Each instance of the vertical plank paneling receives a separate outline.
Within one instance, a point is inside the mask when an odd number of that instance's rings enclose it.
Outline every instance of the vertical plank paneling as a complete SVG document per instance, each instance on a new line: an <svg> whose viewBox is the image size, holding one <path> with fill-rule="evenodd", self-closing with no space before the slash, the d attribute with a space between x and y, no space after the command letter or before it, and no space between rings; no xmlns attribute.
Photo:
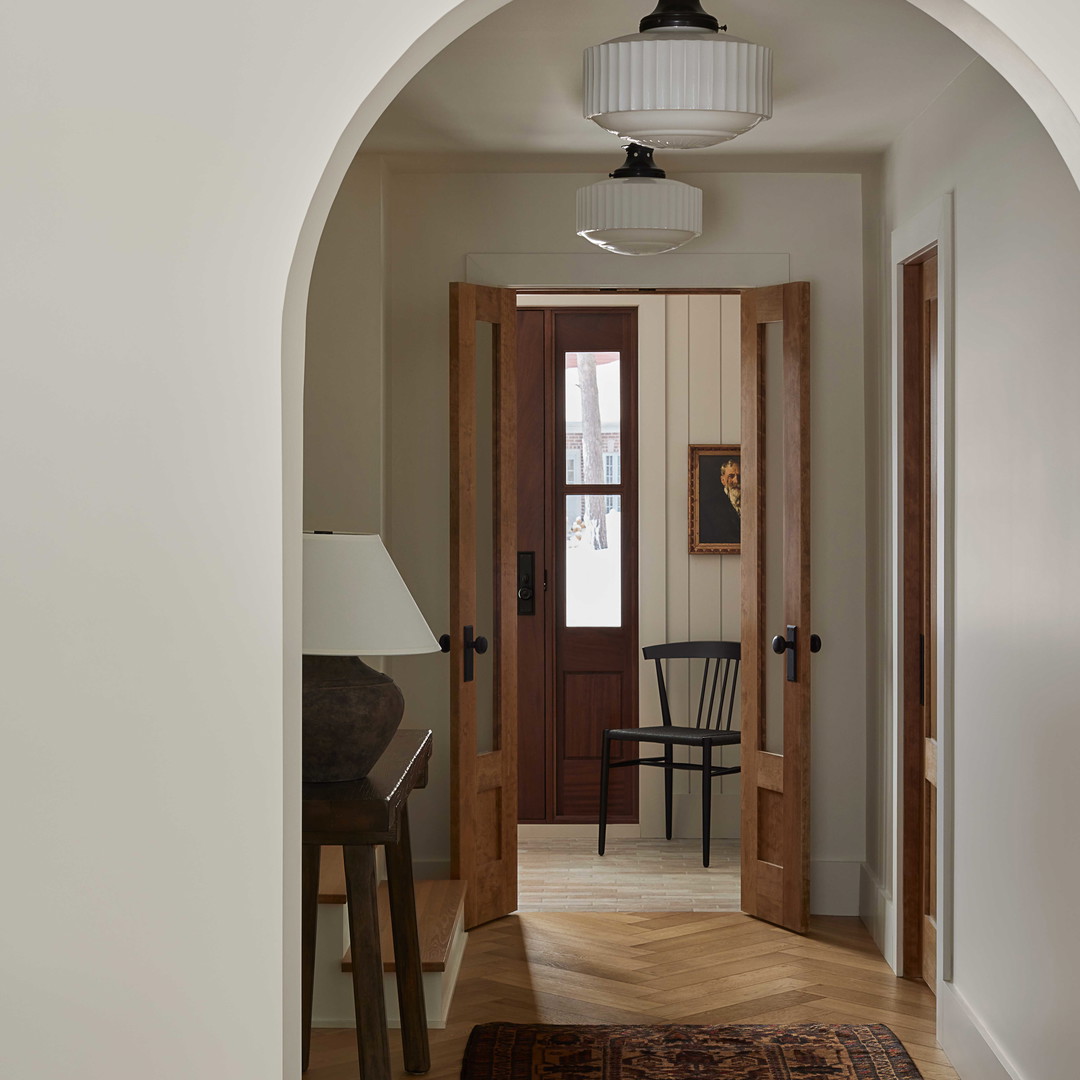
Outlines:
<svg viewBox="0 0 1080 1080"><path fill-rule="evenodd" d="M693 444L710 444L718 441L721 429L722 361L720 327L720 295L691 295L689 299L689 346L690 350L689 407L689 442ZM722 556L699 556L690 558L690 613L689 630L691 639L716 638L720 629Z"/></svg>
<svg viewBox="0 0 1080 1080"><path fill-rule="evenodd" d="M665 640L668 633L668 610L669 584L667 574L671 549L666 508L662 502L668 474L667 408L658 413L657 404L668 400L667 296L639 297L638 317L639 487L639 643L643 645ZM645 835L663 835L663 782L658 770L641 769L639 780L639 818ZM639 718L643 727L661 723L653 665L642 659L638 653Z"/></svg>
<svg viewBox="0 0 1080 1080"><path fill-rule="evenodd" d="M723 370L721 344L721 299L719 295L697 294L689 296L689 396L688 400L689 442L693 444L711 444L720 441ZM723 555L696 555L690 557L689 592L689 639L713 639L720 636L722 595L721 590ZM697 772L689 774L691 790L696 797L682 807L686 834L695 835L698 831L701 780ZM732 834L723 799L718 797L715 801L713 835L726 838ZM713 783L713 793L718 796L723 791L721 784ZM698 752L686 752L686 760L697 760Z"/></svg>
<svg viewBox="0 0 1080 1080"><path fill-rule="evenodd" d="M690 583L691 561L687 545L687 495L688 491L687 448L690 438L689 418L690 374L690 330L689 297L685 295L667 296L667 410L668 428L666 505L669 543L669 561L666 570L668 585L668 616L667 641L687 640L690 636ZM671 709L685 709L689 700L689 681L686 665L672 665L667 672ZM674 779L676 803L689 792L689 782L686 772L677 772ZM676 836L684 835L678 827L678 813L676 813ZM654 675L651 693L656 694Z"/></svg>
<svg viewBox="0 0 1080 1080"><path fill-rule="evenodd" d="M721 300L721 362L722 366L720 443L741 443L741 362L740 358L741 340L740 314L741 298L737 295L722 295ZM740 635L741 589L739 556L727 555L721 557L721 632L724 639L738 640Z"/></svg>
<svg viewBox="0 0 1080 1080"><path fill-rule="evenodd" d="M741 440L741 296L723 294L720 298L720 356L721 366L720 443L739 444ZM741 565L739 555L719 555L721 577L719 625L723 640L741 640ZM741 788L741 775L735 774L720 778L721 797L716 812L720 829L715 835L736 838L740 835L739 795ZM732 747L723 752L725 766L741 762L741 747ZM736 695L733 727L741 729L741 695Z"/></svg>

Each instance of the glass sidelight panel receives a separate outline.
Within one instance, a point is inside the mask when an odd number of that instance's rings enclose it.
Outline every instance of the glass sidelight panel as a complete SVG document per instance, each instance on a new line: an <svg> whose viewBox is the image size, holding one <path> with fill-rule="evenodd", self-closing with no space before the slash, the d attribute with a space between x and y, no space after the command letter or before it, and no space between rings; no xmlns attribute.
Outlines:
<svg viewBox="0 0 1080 1080"><path fill-rule="evenodd" d="M765 453L765 579L764 692L764 749L772 753L783 754L784 690L786 675L786 656L778 656L771 650L772 637L786 633L784 594L784 468L785 454L784 431L783 334L783 322L773 322L765 326Z"/></svg>
<svg viewBox="0 0 1080 1080"><path fill-rule="evenodd" d="M477 321L476 326L476 600L476 624L473 634L485 637L493 649L495 628L494 499L494 330L493 324ZM477 699L476 712L477 753L486 753L496 748L495 725L495 693L493 657L490 653L473 657Z"/></svg>
<svg viewBox="0 0 1080 1080"><path fill-rule="evenodd" d="M598 494L574 494L565 497L566 550L565 569L565 626L570 627L617 627L622 625L622 592L621 497Z"/></svg>
<svg viewBox="0 0 1080 1080"><path fill-rule="evenodd" d="M621 439L621 353L610 352L568 352L564 354L565 372L565 441L566 484L619 484Z"/></svg>

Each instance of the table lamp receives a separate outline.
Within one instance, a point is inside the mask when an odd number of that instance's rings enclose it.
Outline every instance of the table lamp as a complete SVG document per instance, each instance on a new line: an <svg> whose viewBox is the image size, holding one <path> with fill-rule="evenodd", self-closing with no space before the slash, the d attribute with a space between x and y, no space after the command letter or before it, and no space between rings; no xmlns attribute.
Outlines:
<svg viewBox="0 0 1080 1080"><path fill-rule="evenodd" d="M364 778L386 748L400 723L404 706L403 695L394 682L359 659L359 655L380 656L414 654L440 651L435 639L378 535L314 532L303 536L303 781L308 782L347 781Z"/></svg>

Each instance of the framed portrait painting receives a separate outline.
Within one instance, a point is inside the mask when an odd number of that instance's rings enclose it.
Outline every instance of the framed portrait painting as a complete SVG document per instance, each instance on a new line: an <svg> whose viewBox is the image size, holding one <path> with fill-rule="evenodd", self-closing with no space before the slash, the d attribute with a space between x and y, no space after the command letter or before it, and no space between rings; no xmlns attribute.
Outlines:
<svg viewBox="0 0 1080 1080"><path fill-rule="evenodd" d="M690 445L689 450L689 553L705 553L736 554L741 551L741 459L740 446L736 444L718 445Z"/></svg>

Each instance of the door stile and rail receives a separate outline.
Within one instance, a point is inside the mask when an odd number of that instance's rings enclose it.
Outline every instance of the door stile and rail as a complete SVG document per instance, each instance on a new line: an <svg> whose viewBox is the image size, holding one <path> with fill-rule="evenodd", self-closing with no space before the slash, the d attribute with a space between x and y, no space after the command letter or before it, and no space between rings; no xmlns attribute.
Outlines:
<svg viewBox="0 0 1080 1080"><path fill-rule="evenodd" d="M450 605L452 633L443 637L450 653L451 757L451 876L466 881L465 926L469 928L509 913L517 907L517 782L516 431L516 294L511 290L461 283L450 284ZM477 566L478 426L490 421L492 428L492 566ZM491 418L478 416L477 323L491 323L493 336ZM492 727L490 748L478 753L476 664L492 664ZM492 574L493 626L478 626L478 574Z"/></svg>
<svg viewBox="0 0 1080 1080"><path fill-rule="evenodd" d="M799 282L743 291L742 298L742 544L741 553L743 677L742 692L742 911L801 933L809 926L809 888L810 653L821 646L810 634L810 490L809 283ZM782 483L783 526L782 587L784 627L766 625L766 485ZM766 461L766 325L783 323L783 444L781 461ZM783 754L766 751L766 706L765 683L766 664L786 663L787 676L783 684Z"/></svg>

